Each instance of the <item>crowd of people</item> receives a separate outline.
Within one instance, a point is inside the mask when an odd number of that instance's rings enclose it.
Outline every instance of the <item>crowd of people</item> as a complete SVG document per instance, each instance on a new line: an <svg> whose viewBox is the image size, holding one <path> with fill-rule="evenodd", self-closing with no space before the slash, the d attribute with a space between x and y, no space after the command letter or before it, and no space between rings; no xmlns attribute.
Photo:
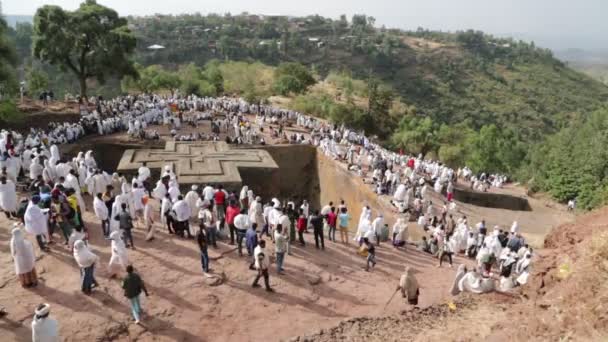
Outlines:
<svg viewBox="0 0 608 342"><path fill-rule="evenodd" d="M147 241L154 240L159 227L181 238L193 239L200 250L202 272L210 271L209 248L217 248L218 240L233 245L240 256L246 257L250 268L256 271L251 287L258 287L262 277L266 291L273 292L269 282L271 261L275 262L277 275L285 273L285 261L295 245L306 247L304 234L310 231L314 235L315 249L324 250L327 242L337 243L350 244L350 238L359 245L358 253L366 259L365 269L370 272L380 260L376 260L376 249L383 241L403 250L409 242L410 221L417 222L427 235L417 242L418 250L436 255L439 267L447 259L451 267L453 254L461 253L478 261L478 267L464 276L463 289L476 289L472 277L492 281L492 267L500 271L499 289L504 290L526 283L532 252L526 244L515 222L509 232L497 228L489 235L483 220L473 229L464 216L455 221L454 187L459 181L468 182L476 189L486 192L490 186L501 187L507 179L501 175L475 175L467 168L454 170L436 161L389 151L372 142L362 133L289 110L248 103L241 99L189 97L174 99L151 95L121 97L107 101L94 98L95 110L83 116L79 123L51 124L47 130L33 129L27 134L5 131L0 132L0 207L7 217L16 221L12 231L11 250L20 284L25 287L36 287L35 252L25 233L34 237L41 252L48 253L51 245L63 243L73 254L81 275L81 291L88 296L98 285L95 274L100 262L88 245L89 230L83 216L86 209L85 198L92 198L92 209L99 222L112 254L107 269L110 277L124 277L123 288L129 301L135 322L141 322L139 294L148 294L143 281L129 261L128 248L136 249L132 229L145 230ZM389 222L381 211L374 217L370 206L364 207L355 226L345 201L326 203L322 208L314 208L305 200L271 198L263 200L245 185L240 189L224 189L221 184L197 184L184 194L172 165L164 166L159 180L153 179L151 170L144 164L130 181L120 173L104 170L96 162L93 151L81 152L72 159L60 155L58 145L73 142L87 134L109 134L123 130L136 137L146 136L150 125L169 125L174 140L219 140L220 133L225 134L227 142L237 144L265 144L264 133L291 144L310 144L318 147L327 156L345 164L350 171L364 179L379 196L387 197L394 206L397 218L389 234ZM406 269L397 287L412 305L418 303L418 283L411 269ZM49 323L49 304L43 304L36 309L34 336L57 328L57 323ZM179 134L182 121L195 125L201 120L210 120L211 132ZM437 192L445 201L440 209L430 201L430 191ZM291 126L299 131L289 134L287 129ZM349 237L351 229L357 233ZM19 194L29 195L20 199Z"/></svg>

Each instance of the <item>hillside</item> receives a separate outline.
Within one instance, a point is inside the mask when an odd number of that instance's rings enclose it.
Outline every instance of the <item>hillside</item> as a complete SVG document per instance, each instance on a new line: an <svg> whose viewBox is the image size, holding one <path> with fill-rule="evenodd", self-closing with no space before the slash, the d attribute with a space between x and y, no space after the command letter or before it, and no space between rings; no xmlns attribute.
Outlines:
<svg viewBox="0 0 608 342"><path fill-rule="evenodd" d="M104 78L105 84L89 78L87 84L91 94L111 98L124 93L157 92L168 94L178 89L181 95L216 96L240 96L251 102L265 102L321 117L366 133L388 148L436 158L455 168L466 165L476 172L502 173L529 186L532 191L547 192L562 203L577 198L580 208L593 208L605 203L608 193L603 148L588 150L587 146L602 146L606 138L600 128L608 126L608 86L570 68L549 51L521 41L491 37L478 31L447 33L420 29L412 32L376 27L374 18L361 15L333 20L318 16L296 17L249 15L193 15L176 16L128 17L128 25L137 44L134 59L139 78L121 75ZM7 33L15 43L21 72L27 81L28 90L33 97L48 88L59 98L80 93L80 84L72 74L31 57L33 26L23 23ZM19 113L1 113L0 120L12 123Z"/></svg>
<svg viewBox="0 0 608 342"><path fill-rule="evenodd" d="M575 222L563 225L553 230L546 238L544 247L533 260L531 281L513 294L503 294L495 293L483 295L462 294L452 299L455 305L451 308L444 303L420 310L404 311L400 314L386 317L364 317L347 319L334 327L292 339L292 341L306 341L311 342L343 340L356 341L400 341L406 338L413 341L606 341L608 335L605 305L608 294L605 284L608 277L608 236L606 232L608 217L608 208L603 208L579 218Z"/></svg>
<svg viewBox="0 0 608 342"><path fill-rule="evenodd" d="M398 30L373 28L373 19L356 15L350 22L345 19L333 20L317 16L298 18L248 15L230 16L216 16L185 15L130 18L130 25L138 40L137 59L145 65L156 64L171 66L192 62L202 65L212 59L229 60L258 61L272 65L287 61L296 61L309 66L322 77L333 71L348 71L356 78L365 80L371 75L377 77L393 88L404 103L416 107L418 114L426 115L441 123L456 123L467 121L475 130L486 124L495 124L502 128L511 128L525 141L538 141L544 134L555 132L578 115L595 109L608 100L608 88L600 83L571 69L553 57L550 51L521 42L495 38L471 31L451 34L425 31L405 32ZM167 48L158 52L145 49L152 44L162 44Z"/></svg>

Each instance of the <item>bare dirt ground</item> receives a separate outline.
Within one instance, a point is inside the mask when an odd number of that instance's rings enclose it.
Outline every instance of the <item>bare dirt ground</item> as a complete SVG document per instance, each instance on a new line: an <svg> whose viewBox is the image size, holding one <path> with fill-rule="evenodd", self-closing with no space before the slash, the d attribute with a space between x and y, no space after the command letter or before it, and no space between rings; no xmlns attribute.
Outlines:
<svg viewBox="0 0 608 342"><path fill-rule="evenodd" d="M7 308L9 315L0 322L0 331L10 340L27 340L30 335L29 327L33 308L42 301L52 304L53 315L60 320L62 335L67 341L104 340L246 341L274 341L332 325L347 317L386 314L404 309L402 300L396 300L383 312L383 307L395 288L400 273L406 264L416 268L418 280L422 283L421 307L443 302L454 271L446 269L439 271L434 267L436 260L412 250L398 251L384 244L378 250L378 266L370 273L363 271L364 260L356 255L354 246L344 246L328 242L325 252L316 250L309 234L306 247L295 246L292 256L286 258L286 275L280 276L271 271L271 284L277 292L272 294L250 287L254 272L248 270L248 257L239 258L229 245L220 242L220 249L210 251L212 273L225 276L224 283L218 286L208 286L201 271L199 254L194 241L180 239L165 233L164 228L155 241L144 243L144 232L135 230L136 251L129 251L129 259L142 275L152 293L144 305L147 314L144 328L131 324L128 306L122 294L119 281L108 279L105 269L110 257L109 243L101 237L101 227L88 211L84 217L91 234L90 246L101 259L96 272L100 287L91 297L80 293L78 269L69 251L60 244L54 244L51 253L38 256L37 269L41 277L41 282L37 289L29 290L21 289L15 277L9 253L10 223L3 217L0 221L0 261L3 265L0 275L0 304Z"/></svg>
<svg viewBox="0 0 608 342"><path fill-rule="evenodd" d="M364 272L364 259L358 256L354 245L346 246L326 241L326 251L315 250L311 234L306 235L307 247L295 246L292 256L285 257L286 275L279 276L271 269L271 284L277 293L267 293L262 289L251 289L251 283L255 273L249 270L247 257L240 258L231 247L222 242L218 250L210 250L212 273L223 278L221 284L210 284L202 273L198 249L194 241L181 239L169 234L157 223L159 233L155 241L145 243L143 230L137 228L134 232L136 251L129 250L129 260L141 274L151 293L143 305L145 312L144 327L132 324L128 305L120 287L120 281L107 278L106 268L111 254L109 243L102 238L100 225L89 210L83 217L90 232L90 247L101 258L95 273L101 286L90 297L81 293L78 268L71 254L61 243L53 245L51 254L38 254L37 269L41 279L38 288L31 290L22 289L17 281L9 251L10 230L13 224L2 216L0 222L0 305L6 307L9 314L0 320L0 331L3 341L29 341L31 332L29 328L34 307L43 301L52 304L52 315L59 320L62 338L67 341L276 341L329 329L354 317L383 321L380 330L392 325L385 316L408 317L405 321L418 321L417 313L401 312L410 308L397 296L385 309L385 304L393 293L405 264L414 267L421 287L420 308L427 308L420 317L427 317L430 324L437 317L451 317L444 304L453 300L448 293L457 264L469 261L457 256L454 268L436 269L437 260L408 246L406 251L396 250L385 243L377 249L378 266L371 272ZM519 219L523 231L543 235L554 225L571 220L562 208L531 202L534 210L528 213L482 208L459 204L459 210L468 215L471 223L484 216L490 224L510 225L512 220ZM360 337L369 340L390 339L390 335L364 335ZM336 334L335 339L356 340L358 335ZM130 141L123 133L114 137L101 138ZM412 222L410 232L421 230ZM456 307L469 307L467 302ZM91 209L90 196L87 205Z"/></svg>
<svg viewBox="0 0 608 342"><path fill-rule="evenodd" d="M383 317L363 317L344 321L334 327L295 338L294 341L401 341L405 339L415 341L608 341L606 305L608 293L606 285L608 278L608 207L577 217L575 222L562 225L548 234L543 249L538 250L532 268L531 282L509 294L494 293L483 295L464 294L454 298L454 304L451 309L448 305L434 305L420 311L408 311Z"/></svg>

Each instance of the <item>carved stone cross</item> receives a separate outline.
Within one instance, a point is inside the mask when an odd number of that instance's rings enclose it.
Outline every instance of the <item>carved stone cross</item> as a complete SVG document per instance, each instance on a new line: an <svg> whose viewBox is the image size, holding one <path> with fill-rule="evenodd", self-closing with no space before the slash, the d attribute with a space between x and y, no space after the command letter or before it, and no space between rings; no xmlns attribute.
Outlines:
<svg viewBox="0 0 608 342"><path fill-rule="evenodd" d="M140 149L134 150L130 149L125 151L118 165L118 171L130 173L136 173L139 167L145 164L150 170L161 169L167 165L171 165L180 184L222 184L229 187L240 186L243 182L241 172L251 171L257 175L267 175L271 176L277 172L279 167L267 151L259 149L232 148L224 142L190 142L168 141L163 149Z"/></svg>

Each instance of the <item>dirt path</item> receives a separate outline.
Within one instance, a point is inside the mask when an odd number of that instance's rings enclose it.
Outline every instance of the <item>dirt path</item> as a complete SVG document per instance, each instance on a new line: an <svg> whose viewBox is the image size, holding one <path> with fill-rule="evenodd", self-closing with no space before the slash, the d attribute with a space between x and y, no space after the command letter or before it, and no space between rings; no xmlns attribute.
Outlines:
<svg viewBox="0 0 608 342"><path fill-rule="evenodd" d="M37 269L41 277L41 284L34 290L21 289L14 275L12 263L9 253L10 223L3 217L0 221L0 262L3 266L0 275L0 304L7 308L9 314L0 324L0 332L10 340L22 340L30 337L29 327L33 308L41 302L51 303L53 315L60 321L62 335L67 341L117 340L148 340L153 336L160 340L191 341L275 341L323 327L329 327L350 316L375 315L397 312L405 307L403 301L397 297L383 313L382 308L394 290L400 273L406 264L414 267L422 285L421 307L445 301L453 270L446 268L439 272L434 266L437 262L430 257L412 250L398 251L384 243L378 250L378 266L371 272L364 272L364 260L356 255L354 246L345 246L329 242L325 251L315 250L310 234L306 236L308 244L303 248L296 245L292 255L286 258L286 276L277 276L273 269L271 273L271 284L277 292L273 294L249 287L255 273L248 270L247 257L239 258L228 245L221 243L219 250L210 250L211 266L215 274L225 274L225 283L216 287L207 286L201 271L199 255L194 241L179 239L162 232L154 242L144 242L144 233L137 229L134 234L137 250L129 252L129 259L141 273L151 292L144 305L146 312L145 329L131 324L128 307L121 290L119 281L108 279L105 268L111 255L109 243L101 237L101 228L89 212L84 216L91 233L90 245L101 260L96 272L101 286L92 296L85 296L79 292L79 273L72 256L63 245L57 244L37 262ZM218 259L220 253L227 253Z"/></svg>

